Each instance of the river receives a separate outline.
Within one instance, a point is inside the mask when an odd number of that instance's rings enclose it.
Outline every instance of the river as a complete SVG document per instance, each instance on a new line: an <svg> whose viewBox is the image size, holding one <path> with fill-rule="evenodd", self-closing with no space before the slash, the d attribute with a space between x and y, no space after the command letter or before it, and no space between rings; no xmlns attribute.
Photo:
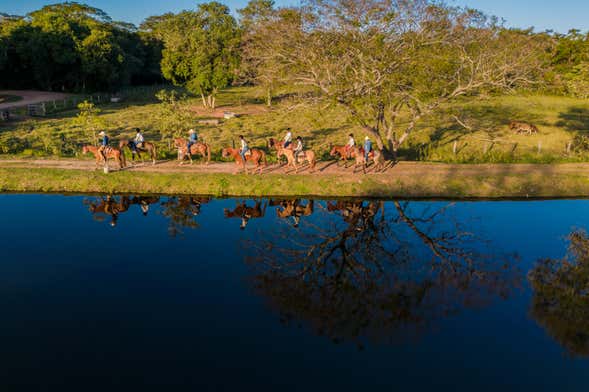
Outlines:
<svg viewBox="0 0 589 392"><path fill-rule="evenodd" d="M587 390L589 386L589 240L583 231L589 224L589 200L473 202L429 201L214 199L199 197L81 196L4 194L0 196L0 357L0 385L3 390L64 390L145 389L295 391L365 390L376 391L409 390L495 391L500 390Z"/></svg>

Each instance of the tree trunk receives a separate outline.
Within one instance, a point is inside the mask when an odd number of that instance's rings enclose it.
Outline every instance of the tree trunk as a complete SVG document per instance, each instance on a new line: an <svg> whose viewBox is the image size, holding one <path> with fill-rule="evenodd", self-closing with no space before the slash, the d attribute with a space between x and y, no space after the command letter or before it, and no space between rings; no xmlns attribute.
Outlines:
<svg viewBox="0 0 589 392"><path fill-rule="evenodd" d="M202 101L203 103L203 107L205 108L209 107L207 105L207 101L205 96L202 92L201 94Z"/></svg>
<svg viewBox="0 0 589 392"><path fill-rule="evenodd" d="M386 146L381 136L377 130L372 127L366 126L364 128L365 132L369 133L375 140L378 147L382 151L383 157L387 160L391 160L396 158L396 155L391 147L391 144L389 140L389 146Z"/></svg>
<svg viewBox="0 0 589 392"><path fill-rule="evenodd" d="M272 92L270 88L267 88L267 92L266 103L268 107L271 107L272 105Z"/></svg>

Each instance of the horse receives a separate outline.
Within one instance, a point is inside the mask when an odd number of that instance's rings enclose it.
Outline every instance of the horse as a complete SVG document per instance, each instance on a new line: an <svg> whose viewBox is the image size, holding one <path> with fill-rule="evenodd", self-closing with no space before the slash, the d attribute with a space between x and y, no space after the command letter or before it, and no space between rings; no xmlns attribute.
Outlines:
<svg viewBox="0 0 589 392"><path fill-rule="evenodd" d="M280 148L277 153L277 157L285 156L287 159L287 166L286 170L288 170L288 166L293 166L295 170L295 173L298 173L298 168L296 160L294 151L287 148ZM315 153L311 150L307 150L298 154L298 158L299 157L303 158L303 164L306 160L308 162L310 167L310 171L313 172L315 168L316 164L316 158Z"/></svg>
<svg viewBox="0 0 589 392"><path fill-rule="evenodd" d="M154 166L156 163L157 156L156 147L154 143L148 142L143 142L141 149L137 146L135 142L127 139L124 139L119 142L119 150L124 151L125 146L131 151L132 155L132 160L135 161L135 153L138 157L143 163L143 159L140 152L148 152Z"/></svg>
<svg viewBox="0 0 589 392"><path fill-rule="evenodd" d="M206 163L208 165L211 159L211 150L209 145L205 143L197 142L191 145L189 153L187 150L187 146L188 142L182 138L174 138L174 145L178 150L178 161L183 161L179 164L182 165L184 159L187 154L191 164L193 163L192 156L198 154L203 155L201 156L206 159L205 165Z"/></svg>
<svg viewBox="0 0 589 392"><path fill-rule="evenodd" d="M344 145L335 145L331 148L330 155L330 156L335 157L340 156L340 160L344 160L344 167L347 167L347 163L348 159L352 158L351 153L352 149L351 149ZM363 154L363 148L359 147L355 147L361 149Z"/></svg>
<svg viewBox="0 0 589 392"><path fill-rule="evenodd" d="M228 158L230 157L235 160L235 162L238 168L234 174L238 174L240 164L247 175L248 173L246 163L248 160L255 164L254 173L259 170L260 175L267 164L266 155L264 151L256 149L250 149L248 153L245 157L246 162L243 161L240 154L240 150L235 148L224 148L222 151L222 158ZM260 164L263 163L263 166Z"/></svg>
<svg viewBox="0 0 589 392"><path fill-rule="evenodd" d="M123 153L118 149L110 146L106 146L103 152L107 159L111 158L115 160L119 165L120 169L124 168L126 165L125 157ZM100 151L99 153L99 148L95 146L89 145L84 145L82 149L82 154L93 153L96 159L96 167L98 167L99 163L103 161L106 165L108 163L104 161L104 157Z"/></svg>
<svg viewBox="0 0 589 392"><path fill-rule="evenodd" d="M250 219L255 218L261 218L265 216L267 204L262 205L262 203L256 200L254 207L250 207L246 206L245 202L238 203L234 210L224 209L224 214L225 218L241 218L241 222L240 229L244 230L246 226Z"/></svg>
<svg viewBox="0 0 589 392"><path fill-rule="evenodd" d="M277 141L273 138L268 139L268 148L270 149L274 149L277 153L282 149L284 149L285 142L283 141ZM294 146L292 142L288 147L285 147L288 149L292 151L294 150ZM280 158L278 155L277 157L280 163Z"/></svg>

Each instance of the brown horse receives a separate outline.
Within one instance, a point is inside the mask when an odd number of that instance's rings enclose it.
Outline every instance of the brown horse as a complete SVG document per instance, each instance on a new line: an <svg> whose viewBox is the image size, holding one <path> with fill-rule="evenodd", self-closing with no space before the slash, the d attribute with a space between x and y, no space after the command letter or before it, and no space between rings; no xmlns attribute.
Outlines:
<svg viewBox="0 0 589 392"><path fill-rule="evenodd" d="M259 173L262 174L263 168L267 167L266 155L264 151L256 149L250 149L248 155L247 153L245 157L246 161L250 161L255 164L254 173L259 170ZM241 157L239 149L233 148L224 148L222 151L222 158L228 158L230 157L235 160L235 162L238 168L234 174L237 174L239 171L239 166L241 166L247 175L248 173L246 164ZM263 163L263 166L260 164Z"/></svg>
<svg viewBox="0 0 589 392"><path fill-rule="evenodd" d="M277 151L277 157L285 156L287 159L287 166L286 170L288 170L288 166L293 166L295 170L295 173L298 173L297 159L295 159L295 153L290 149L286 149L282 148ZM297 158L302 158L304 163L306 160L308 163L310 168L310 172L314 171L316 164L316 158L315 153L311 150L306 150L298 154Z"/></svg>
<svg viewBox="0 0 589 392"><path fill-rule="evenodd" d="M224 214L225 218L241 218L241 222L240 229L244 229L251 218L260 218L264 217L267 205L265 203L262 207L262 203L256 200L254 207L250 207L246 206L245 202L239 203L234 210L224 209Z"/></svg>
<svg viewBox="0 0 589 392"><path fill-rule="evenodd" d="M154 166L156 164L157 154L156 147L154 143L148 142L143 142L142 147L140 148L136 146L135 142L127 139L124 139L119 142L119 150L124 151L125 146L131 151L132 155L132 160L135 161L135 154L143 163L143 159L141 155L142 152L148 153ZM136 148L133 148L134 144Z"/></svg>
<svg viewBox="0 0 589 392"><path fill-rule="evenodd" d="M277 141L273 138L268 139L268 145L269 149L274 149L277 153L282 149L284 148L285 141ZM294 144L292 143L286 148L292 151L294 150ZM277 156L279 163L281 163L281 161L280 156Z"/></svg>
<svg viewBox="0 0 589 392"><path fill-rule="evenodd" d="M330 156L335 157L339 156L339 160L345 161L344 162L344 167L348 167L347 166L348 159L354 158L351 155L351 149L344 145L335 145L331 148L330 155ZM363 153L363 148L362 151Z"/></svg>
<svg viewBox="0 0 589 392"><path fill-rule="evenodd" d="M115 160L119 165L122 170L126 165L125 157L119 149L113 147L107 146L104 150L104 154L107 159L111 158ZM103 156L98 147L90 145L85 145L82 149L82 154L93 153L96 159L96 168L102 162L106 163Z"/></svg>
<svg viewBox="0 0 589 392"><path fill-rule="evenodd" d="M181 138L174 138L174 145L178 150L178 160L181 161L180 165L182 165L185 157L188 156L191 164L193 164L192 155L203 155L201 156L206 159L205 165L206 163L208 165L211 159L211 150L209 145L205 143L197 142L191 145L189 154L188 151L188 143L185 139Z"/></svg>

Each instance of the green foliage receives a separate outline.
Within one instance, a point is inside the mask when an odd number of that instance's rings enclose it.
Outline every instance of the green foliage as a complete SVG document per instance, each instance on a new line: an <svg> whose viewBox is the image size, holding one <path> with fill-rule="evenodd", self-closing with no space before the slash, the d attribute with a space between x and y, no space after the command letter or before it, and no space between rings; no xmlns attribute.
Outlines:
<svg viewBox="0 0 589 392"><path fill-rule="evenodd" d="M82 128L87 134L88 142L92 144L97 144L97 137L96 133L100 128L104 127L104 122L99 116L101 109L96 108L94 104L87 101L78 104L79 112L77 116L73 121L73 124L78 126Z"/></svg>
<svg viewBox="0 0 589 392"><path fill-rule="evenodd" d="M4 20L0 23L0 73L4 76L0 81L0 87L23 88L35 88L47 90L86 91L106 90L113 91L136 80L140 82L153 81L159 79L159 58L157 51L162 49L156 42L144 38L130 25L113 21L101 10L81 4L67 3L51 5L29 14L27 18L15 18Z"/></svg>
<svg viewBox="0 0 589 392"><path fill-rule="evenodd" d="M238 63L239 31L236 20L230 15L229 7L216 2L199 4L197 11L185 11L175 15L167 15L158 20L151 19L149 27L157 36L161 36L164 43L161 66L163 76L177 85L185 86L189 91L201 95L205 106L215 107L214 97L218 90L231 84L234 78L234 72Z"/></svg>

